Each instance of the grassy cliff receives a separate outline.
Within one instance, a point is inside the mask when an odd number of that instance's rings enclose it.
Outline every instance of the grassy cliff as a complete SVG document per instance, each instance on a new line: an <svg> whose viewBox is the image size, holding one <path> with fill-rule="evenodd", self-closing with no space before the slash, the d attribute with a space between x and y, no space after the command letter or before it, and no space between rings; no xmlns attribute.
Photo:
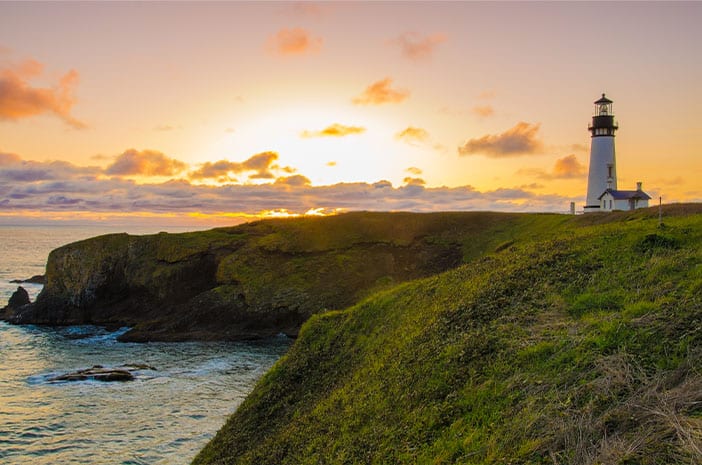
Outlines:
<svg viewBox="0 0 702 465"><path fill-rule="evenodd" d="M47 263L47 283L36 303L19 309L8 309L4 317L14 323L127 325L134 328L122 338L134 341L203 339L244 339L269 336L281 333L296 335L301 325L313 314L345 308L376 292L404 282L433 275L471 261L484 253L517 241L528 240L568 220L564 215L531 215L482 212L417 214L359 212L330 217L270 220L194 233L133 236L118 234L99 237L67 245L52 252Z"/></svg>
<svg viewBox="0 0 702 465"><path fill-rule="evenodd" d="M265 377L207 447L195 459L193 464L385 464L389 463L426 464L702 464L702 217L699 206L672 206L667 209L664 228L658 226L656 211L573 217L529 215L501 228L492 228L486 238L473 234L460 250L473 261L451 271L382 290L344 310L314 315L303 327L296 343Z"/></svg>

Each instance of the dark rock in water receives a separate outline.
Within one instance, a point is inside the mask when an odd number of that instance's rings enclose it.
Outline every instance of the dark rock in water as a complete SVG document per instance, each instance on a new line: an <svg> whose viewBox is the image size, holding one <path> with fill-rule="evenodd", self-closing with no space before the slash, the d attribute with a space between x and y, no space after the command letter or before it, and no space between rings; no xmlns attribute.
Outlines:
<svg viewBox="0 0 702 465"><path fill-rule="evenodd" d="M126 364L121 368L125 368L129 370L149 370L154 371L158 370L154 367L150 365L142 363L134 363L130 364Z"/></svg>
<svg viewBox="0 0 702 465"><path fill-rule="evenodd" d="M17 279L9 281L12 283L22 284L20 283L42 284L42 285L46 284L46 279L45 275L35 275L27 279Z"/></svg>
<svg viewBox="0 0 702 465"><path fill-rule="evenodd" d="M145 364L130 364L121 367L113 368L106 368L100 365L96 365L91 368L76 371L50 378L48 381L52 382L65 381L80 381L91 380L107 382L112 382L117 381L121 382L134 380L135 378L133 371L146 369L149 370L155 370L155 368Z"/></svg>
<svg viewBox="0 0 702 465"><path fill-rule="evenodd" d="M18 308L22 306L30 303L29 293L22 287L20 285L15 292L11 296L8 302L7 307L14 309Z"/></svg>

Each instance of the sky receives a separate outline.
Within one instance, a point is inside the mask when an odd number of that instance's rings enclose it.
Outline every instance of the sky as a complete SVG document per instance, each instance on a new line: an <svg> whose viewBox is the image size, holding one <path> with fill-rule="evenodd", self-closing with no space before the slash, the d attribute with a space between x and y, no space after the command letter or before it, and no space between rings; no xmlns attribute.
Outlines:
<svg viewBox="0 0 702 465"><path fill-rule="evenodd" d="M702 59L702 3L510 2L0 2L0 223L43 221L128 221L208 225L232 224L264 217L362 210L442 211L455 210L567 212L572 201L580 211L585 200L593 102L606 92L619 125L616 141L618 188L633 188L638 180L652 197L667 202L702 201Z"/></svg>

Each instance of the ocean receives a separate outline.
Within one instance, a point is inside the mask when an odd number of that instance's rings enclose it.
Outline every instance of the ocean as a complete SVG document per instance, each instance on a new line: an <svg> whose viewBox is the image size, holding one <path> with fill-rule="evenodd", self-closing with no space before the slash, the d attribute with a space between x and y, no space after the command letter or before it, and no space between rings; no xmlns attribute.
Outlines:
<svg viewBox="0 0 702 465"><path fill-rule="evenodd" d="M54 328L31 326L16 326L0 323L0 463L10 465L29 464L187 464L215 433L251 390L256 382L288 349L290 341L283 337L252 343L189 342L185 343L120 343L115 340L126 328L112 332L93 326ZM43 274L48 251L63 244L105 233L122 231L107 227L39 226L25 227L0 226L0 306L4 306L17 285L8 281ZM128 364L143 364L152 367L138 370L134 381L108 383L96 381L51 381L57 375L98 365L115 367ZM23 284L33 301L41 289L41 285ZM129 233L151 233L159 230L133 229Z"/></svg>

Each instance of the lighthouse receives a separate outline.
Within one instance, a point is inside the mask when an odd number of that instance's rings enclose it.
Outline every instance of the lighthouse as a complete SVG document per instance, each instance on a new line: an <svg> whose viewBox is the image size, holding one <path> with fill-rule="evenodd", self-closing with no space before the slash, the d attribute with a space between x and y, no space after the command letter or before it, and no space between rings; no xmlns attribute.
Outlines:
<svg viewBox="0 0 702 465"><path fill-rule="evenodd" d="M595 113L589 126L591 134L591 145L586 203L584 209L585 213L601 211L601 201L600 196L607 190L617 190L616 162L615 153L615 132L618 128L612 110L612 101L603 94L601 98L594 102L595 106Z"/></svg>

